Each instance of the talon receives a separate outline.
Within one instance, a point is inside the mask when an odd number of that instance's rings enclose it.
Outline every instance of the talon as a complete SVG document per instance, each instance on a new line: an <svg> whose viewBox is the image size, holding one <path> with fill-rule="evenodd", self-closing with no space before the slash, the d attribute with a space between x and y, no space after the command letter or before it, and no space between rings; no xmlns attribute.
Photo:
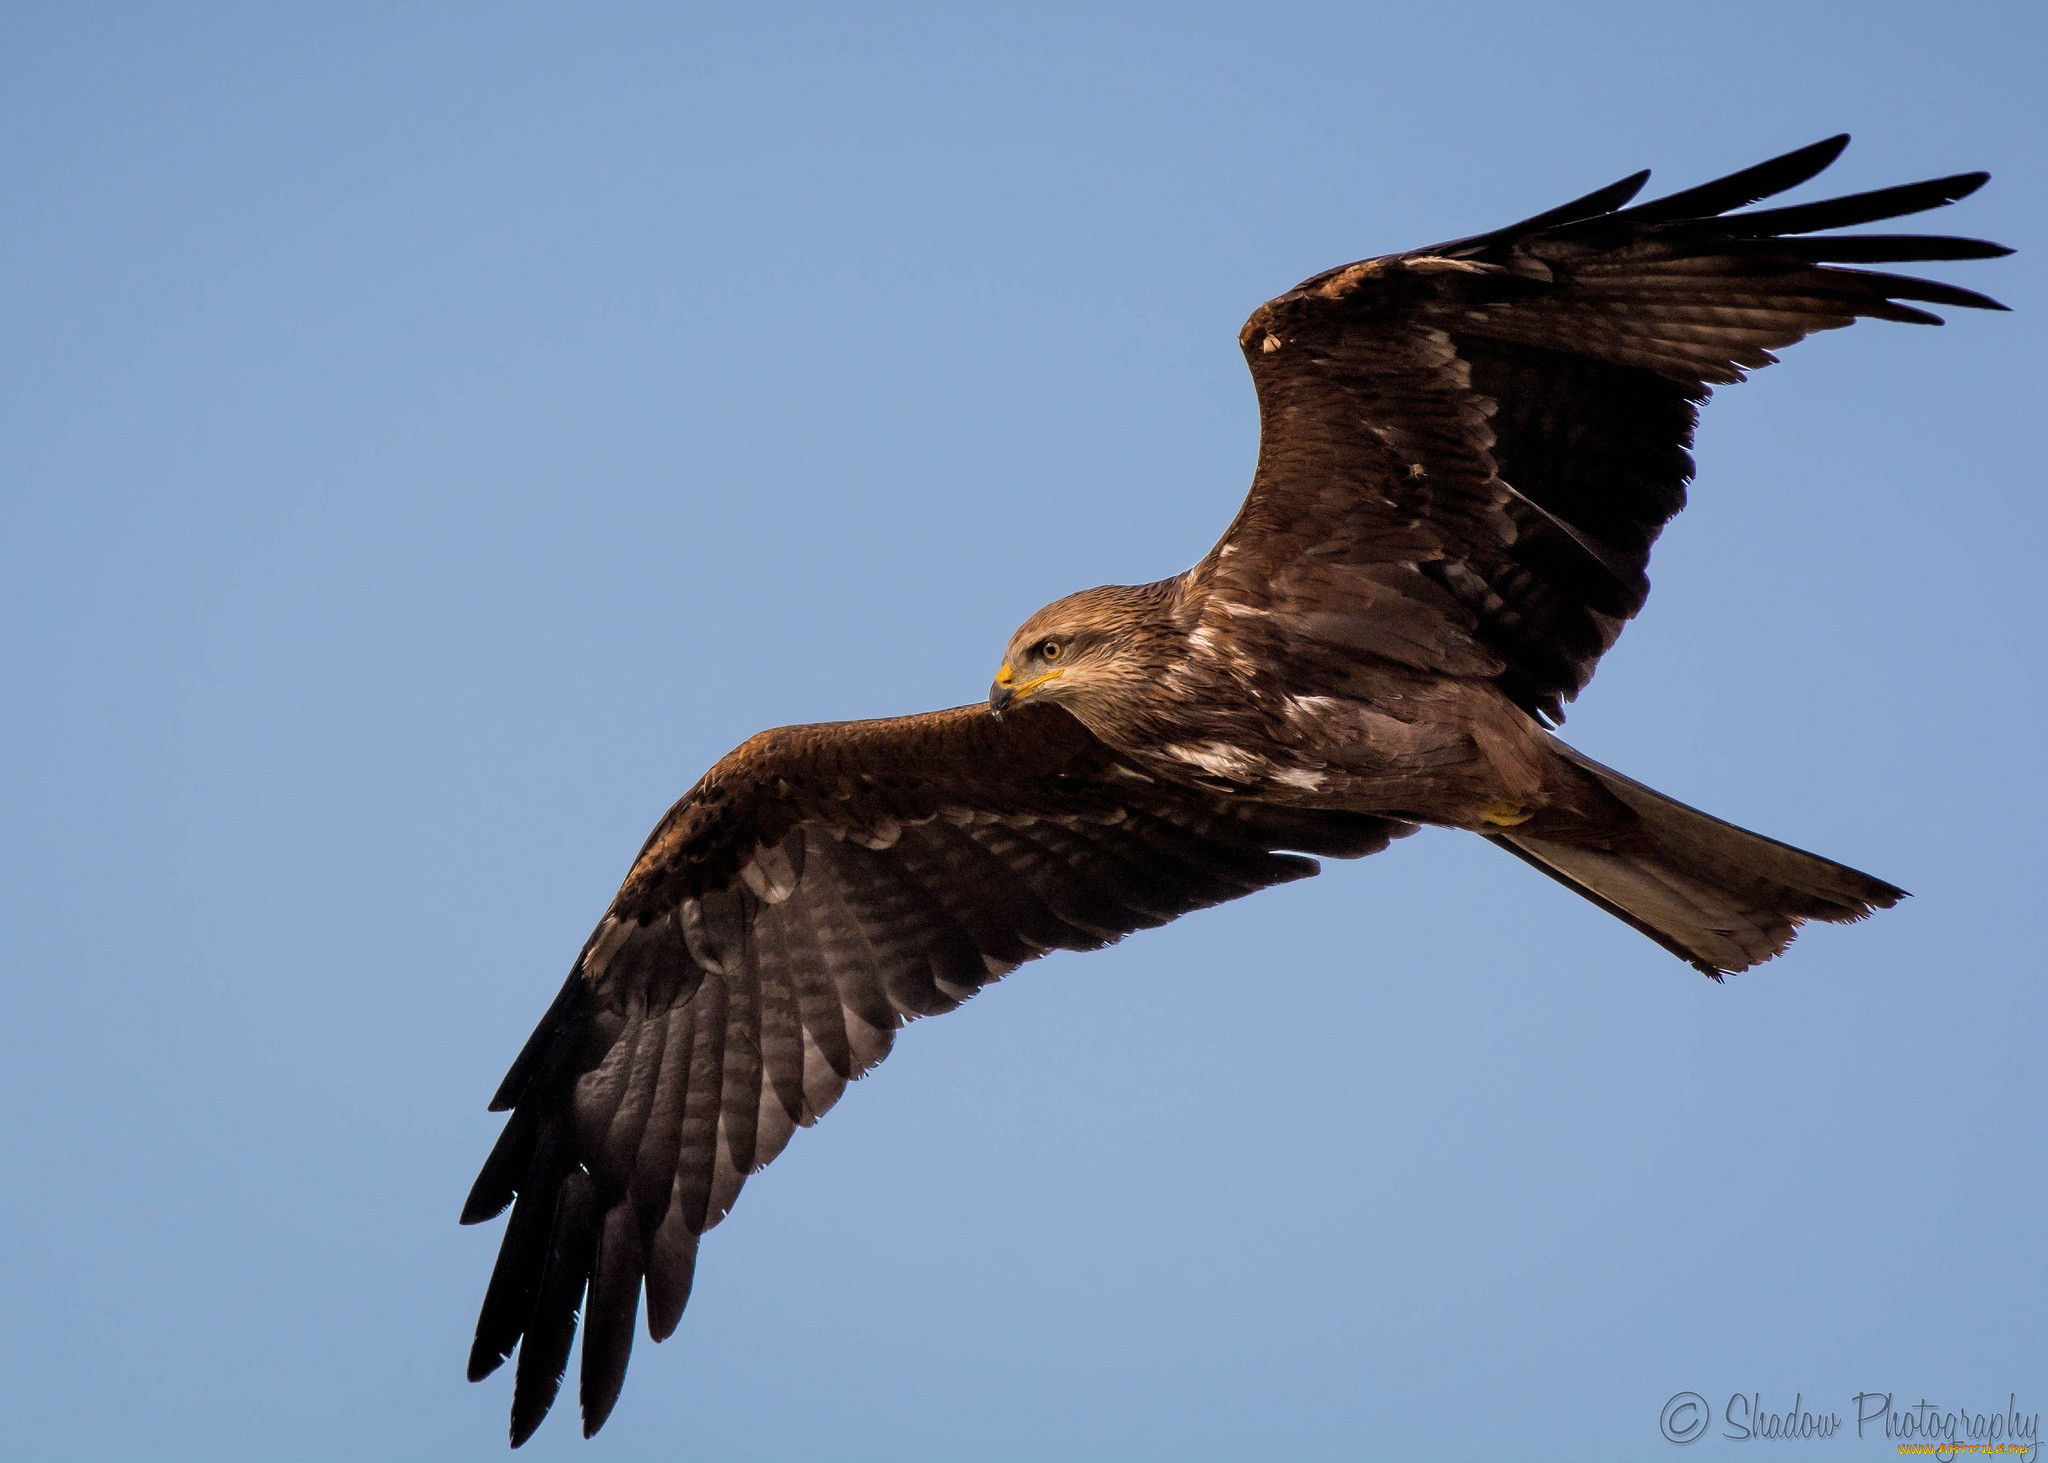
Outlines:
<svg viewBox="0 0 2048 1463"><path fill-rule="evenodd" d="M1520 804L1503 800L1498 800L1486 806L1481 814L1484 821L1494 826L1511 827L1526 823L1533 815L1533 811Z"/></svg>

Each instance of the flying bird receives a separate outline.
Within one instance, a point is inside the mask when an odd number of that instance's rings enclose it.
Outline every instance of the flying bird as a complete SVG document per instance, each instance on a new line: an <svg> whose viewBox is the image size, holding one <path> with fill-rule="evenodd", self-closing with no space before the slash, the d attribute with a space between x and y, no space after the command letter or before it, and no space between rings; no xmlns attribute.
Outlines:
<svg viewBox="0 0 2048 1463"><path fill-rule="evenodd" d="M477 1326L468 1375L481 1380L517 1350L510 1436L523 1444L554 1402L582 1314L580 1398L585 1436L601 1428L621 1393L642 1293L655 1342L679 1325L703 1234L727 1214L745 1182L887 1054L904 1021L948 1011L1020 964L1053 950L1090 950L1193 911L1317 872L1314 855L1354 859L1428 823L1484 836L1717 980L1782 952L1803 920L1855 921L1904 897L1894 885L1691 809L1575 751L1552 732L1647 594L1651 544L1685 502L1698 407L1805 335L1867 318L1939 325L1924 305L2004 308L1965 288L1856 266L1999 257L2000 245L1941 235L1828 233L1953 204L1987 180L1973 172L1817 202L1739 212L1821 173L1847 145L1841 136L1633 208L1647 171L1495 232L1330 269L1257 308L1238 337L1257 392L1262 439L1249 496L1216 545L1193 569L1157 583L1089 589L1038 610L1009 639L987 703L915 716L764 731L718 762L659 822L490 1105L511 1114L460 1216L473 1224L512 1208Z"/></svg>

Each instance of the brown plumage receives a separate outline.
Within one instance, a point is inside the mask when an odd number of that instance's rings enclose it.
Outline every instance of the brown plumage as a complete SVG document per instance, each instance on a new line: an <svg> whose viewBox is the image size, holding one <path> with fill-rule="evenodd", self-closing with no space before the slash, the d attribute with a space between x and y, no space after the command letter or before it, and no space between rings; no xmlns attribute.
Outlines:
<svg viewBox="0 0 2048 1463"><path fill-rule="evenodd" d="M1882 881L1708 817L1584 758L1549 732L1647 595L1650 545L1684 502L1698 404L1790 342L1865 317L1939 324L1913 302L2001 308L1969 290L1841 265L1995 257L2000 246L1944 236L1814 234L1917 212L1962 199L1985 180L1975 173L1795 207L1730 213L1818 174L1847 143L1839 137L1647 205L1627 208L1645 173L1498 232L1330 270L1257 309L1239 337L1259 395L1262 446L1251 494L1215 549L1185 574L1149 585L1088 590L1040 610L1013 636L987 707L762 733L719 762L659 823L492 1103L512 1114L470 1195L464 1223L513 1209L477 1328L469 1375L481 1379L518 1348L511 1436L522 1443L553 1404L582 1307L584 1432L600 1428L620 1393L642 1288L654 1340L671 1334L687 1301L700 1236L725 1215L745 1181L885 1054L904 1020L948 1010L1020 963L1054 949L1089 950L1193 910L1316 872L1308 853L1357 858L1426 822L1478 831L1716 978L1777 954L1805 919L1852 921L1903 896Z"/></svg>

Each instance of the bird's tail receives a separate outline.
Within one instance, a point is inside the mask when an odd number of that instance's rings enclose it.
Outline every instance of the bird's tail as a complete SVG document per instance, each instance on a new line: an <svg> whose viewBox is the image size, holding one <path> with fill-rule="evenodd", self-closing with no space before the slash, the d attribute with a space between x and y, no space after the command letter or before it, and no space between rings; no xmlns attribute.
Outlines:
<svg viewBox="0 0 2048 1463"><path fill-rule="evenodd" d="M1554 824L1526 835L1512 830L1489 836L1497 843L1716 979L1767 960L1787 947L1804 919L1846 923L1897 903L1906 893L1882 880L1733 825L1667 797L1554 741L1557 750L1627 810L1622 825L1581 841Z"/></svg>

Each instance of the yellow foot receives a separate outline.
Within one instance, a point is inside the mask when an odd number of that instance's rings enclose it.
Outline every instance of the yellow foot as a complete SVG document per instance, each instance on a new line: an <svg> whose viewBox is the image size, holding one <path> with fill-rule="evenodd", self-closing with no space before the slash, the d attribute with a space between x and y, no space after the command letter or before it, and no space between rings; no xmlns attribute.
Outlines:
<svg viewBox="0 0 2048 1463"><path fill-rule="evenodd" d="M1484 821L1495 826L1512 827L1527 822L1533 815L1533 811L1517 803L1501 800L1490 804L1483 809L1481 815Z"/></svg>

